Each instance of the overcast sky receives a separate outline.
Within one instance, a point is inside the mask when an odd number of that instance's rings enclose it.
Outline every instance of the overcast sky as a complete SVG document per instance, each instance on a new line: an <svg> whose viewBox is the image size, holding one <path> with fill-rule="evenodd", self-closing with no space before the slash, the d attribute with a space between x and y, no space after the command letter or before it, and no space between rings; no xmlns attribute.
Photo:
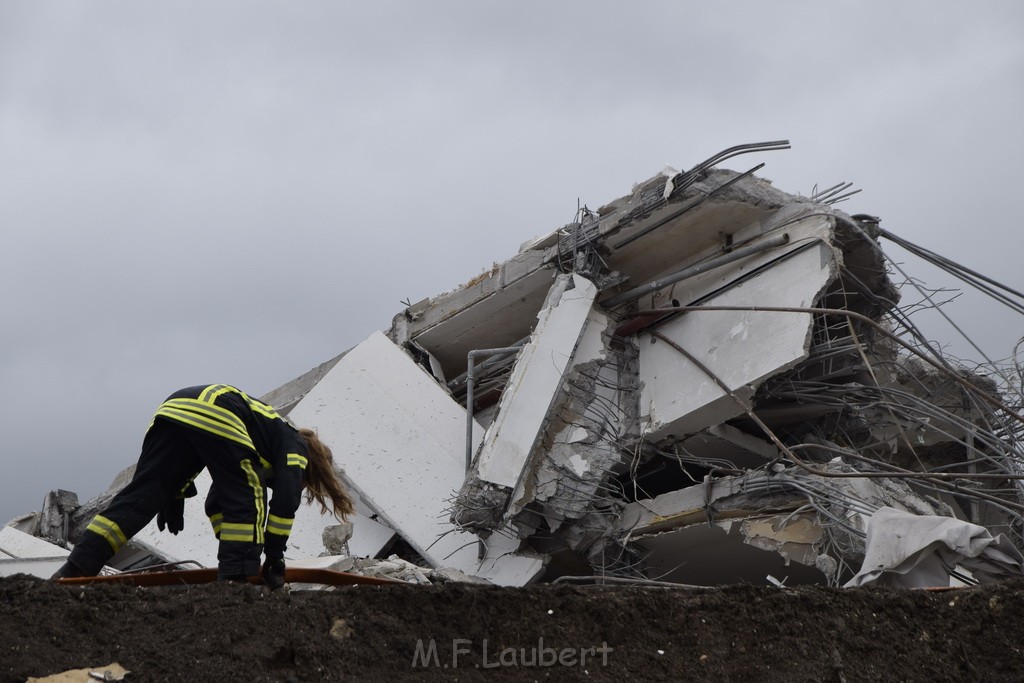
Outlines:
<svg viewBox="0 0 1024 683"><path fill-rule="evenodd" d="M104 490L117 471L134 462L154 407L175 388L224 381L259 396L388 326L403 304L447 291L515 253L521 243L571 221L579 201L597 208L669 164L684 169L733 144L789 138L792 150L745 157L725 165L743 170L761 161L777 188L802 194L846 180L864 189L841 209L880 215L886 228L1021 289L1020 165L1024 149L1024 2L601 2L413 2L195 2L3 0L0 4L0 422L1 522L37 508L48 489L69 488L85 500ZM1005 310L964 298L951 308L994 358L1008 356L1024 325ZM906 268L935 284L935 274L908 258Z"/></svg>

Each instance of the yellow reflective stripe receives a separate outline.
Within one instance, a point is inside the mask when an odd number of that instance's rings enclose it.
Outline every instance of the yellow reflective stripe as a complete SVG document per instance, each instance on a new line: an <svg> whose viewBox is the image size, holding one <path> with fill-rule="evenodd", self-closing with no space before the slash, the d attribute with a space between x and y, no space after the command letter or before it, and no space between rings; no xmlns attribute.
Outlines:
<svg viewBox="0 0 1024 683"><path fill-rule="evenodd" d="M201 472L201 470L187 480L186 484L181 488L177 497L182 499L186 498L185 494L190 486L194 487L194 482ZM195 492L191 495L193 496L197 495L197 492Z"/></svg>
<svg viewBox="0 0 1024 683"><path fill-rule="evenodd" d="M240 464L243 470L254 495L256 527L255 542L261 544L263 543L263 530L265 526L265 513L264 490L259 477L254 470L250 461L251 460L245 459Z"/></svg>
<svg viewBox="0 0 1024 683"><path fill-rule="evenodd" d="M289 453L287 456L287 460L286 464L289 466L297 466L301 469L305 469L309 460L306 457L299 454Z"/></svg>
<svg viewBox="0 0 1024 683"><path fill-rule="evenodd" d="M225 541L248 542L253 542L256 532L256 528L253 524L233 523L225 522L221 524L220 536L220 540Z"/></svg>
<svg viewBox="0 0 1024 683"><path fill-rule="evenodd" d="M215 536L219 537L220 532L222 527L223 519L222 513L216 513L209 517L210 522Z"/></svg>
<svg viewBox="0 0 1024 683"><path fill-rule="evenodd" d="M193 404L183 403L189 399L175 399L160 406L158 414L163 412L190 415L218 425L221 430L245 434L245 427L237 417L229 413L230 417L216 413L204 404Z"/></svg>
<svg viewBox="0 0 1024 683"><path fill-rule="evenodd" d="M107 518L101 515L97 515L87 527L87 530L97 534L106 539L111 546L115 553L119 551L127 541L125 536L118 524Z"/></svg>
<svg viewBox="0 0 1024 683"><path fill-rule="evenodd" d="M279 414L275 410L274 408L260 401L251 398L243 392L240 392L245 399L251 409L255 412L272 419L281 419Z"/></svg>
<svg viewBox="0 0 1024 683"><path fill-rule="evenodd" d="M244 392L230 385L217 384L207 387L200 395L199 400L205 403L213 404L218 397L226 393L237 393L242 397L253 411L272 419L280 419L280 415L269 405L250 397Z"/></svg>
<svg viewBox="0 0 1024 683"><path fill-rule="evenodd" d="M289 535L293 525L294 518L285 518L276 516L272 514L269 515L266 529L267 533L275 534L285 536Z"/></svg>
<svg viewBox="0 0 1024 683"><path fill-rule="evenodd" d="M156 417L165 417L169 419L193 426L216 435L226 438L249 448L253 448L251 441L243 438L236 432L227 428L220 424L209 420L192 413L171 408L163 408L157 411Z"/></svg>
<svg viewBox="0 0 1024 683"><path fill-rule="evenodd" d="M198 400L207 403L213 403L220 395L234 391L240 393L237 389L229 385L219 384L208 386L200 395Z"/></svg>
<svg viewBox="0 0 1024 683"><path fill-rule="evenodd" d="M169 401L161 406L156 413L157 418L161 416L191 425L233 441L255 451L255 446L240 420L235 416L227 411L223 411L234 418L237 424L226 424L221 415L205 411L195 410L193 405L176 405ZM188 401L191 399L175 399L174 401Z"/></svg>
<svg viewBox="0 0 1024 683"><path fill-rule="evenodd" d="M229 410L218 406L202 402L195 399L178 398L166 400L163 406L172 406L204 415L211 419L217 420L223 423L227 426L242 433L246 433L246 428L244 422L235 414Z"/></svg>

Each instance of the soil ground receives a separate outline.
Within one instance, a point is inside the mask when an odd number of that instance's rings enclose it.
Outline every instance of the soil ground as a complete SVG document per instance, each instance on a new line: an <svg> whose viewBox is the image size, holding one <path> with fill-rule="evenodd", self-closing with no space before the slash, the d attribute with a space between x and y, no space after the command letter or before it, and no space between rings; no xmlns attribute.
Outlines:
<svg viewBox="0 0 1024 683"><path fill-rule="evenodd" d="M127 681L347 681L716 680L767 681L954 680L1007 681L1024 679L1024 581L949 591L751 587L739 586L702 590L672 588L538 585L517 589L455 584L431 586L352 586L334 592L268 591L260 586L221 584L175 588L139 588L123 586L69 587L22 575L0 580L0 679L10 681L117 662L131 671Z"/></svg>

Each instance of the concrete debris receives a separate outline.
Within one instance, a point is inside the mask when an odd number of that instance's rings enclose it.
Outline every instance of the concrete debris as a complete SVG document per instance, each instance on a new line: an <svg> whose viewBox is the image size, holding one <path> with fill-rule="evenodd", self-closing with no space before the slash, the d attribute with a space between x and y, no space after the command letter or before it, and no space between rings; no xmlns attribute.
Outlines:
<svg viewBox="0 0 1024 683"><path fill-rule="evenodd" d="M354 527L352 522L347 521L340 524L325 527L322 533L322 542L327 553L334 555L348 555L348 541L352 538Z"/></svg>
<svg viewBox="0 0 1024 683"><path fill-rule="evenodd" d="M446 583L457 582L491 584L487 580L472 576L451 568L431 568L420 566L402 558L395 553L385 559L359 558L348 556L325 556L314 559L292 561L292 566L308 568L320 568L366 576L377 577L417 584Z"/></svg>
<svg viewBox="0 0 1024 683"><path fill-rule="evenodd" d="M895 285L880 239L909 244L882 228L877 216L844 214L833 206L849 195L847 182L808 197L787 194L754 175L715 168L728 157L789 148L786 140L734 147L683 172L668 169L595 211L583 206L572 223L523 244L520 252L456 289L405 307L386 329L263 397L296 423L315 427L344 465L343 477L358 497L357 516L342 528L312 511L296 521L288 559L410 581L486 581L508 586L581 574L706 585L736 581L843 585L889 575L903 565L877 559L878 520L897 513L907 521L905 560L933 547L940 528L949 548L918 562L929 585L967 576L971 557L997 558L999 571L973 564L974 582L1021 574L1024 520L1020 373L995 363L970 367L945 356L910 320L921 304L901 305L901 291L921 287L914 279ZM161 561L216 564L200 510L186 511L186 531L171 539L148 528L130 544L115 566ZM19 528L61 546L73 543L94 511L128 479L122 477L102 499L81 504L67 491L48 495L43 513L15 520Z"/></svg>

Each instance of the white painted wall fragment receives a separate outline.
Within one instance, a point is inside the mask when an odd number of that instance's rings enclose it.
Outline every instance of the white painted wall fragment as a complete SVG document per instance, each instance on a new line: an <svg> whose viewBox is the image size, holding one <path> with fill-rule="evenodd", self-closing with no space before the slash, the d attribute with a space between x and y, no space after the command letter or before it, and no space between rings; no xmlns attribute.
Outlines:
<svg viewBox="0 0 1024 683"><path fill-rule="evenodd" d="M423 369L379 331L349 352L294 408L289 417L297 424L313 427L332 448L357 493L390 526L394 528L432 565L453 567L504 585L523 585L542 571L543 563L537 558L514 555L519 539L502 542L500 532L487 541L489 550L482 563L478 559L477 536L460 531L447 520L450 501L465 479L465 411Z"/></svg>
<svg viewBox="0 0 1024 683"><path fill-rule="evenodd" d="M575 352L598 291L592 282L580 276L560 276L553 286L545 305L538 315L538 322L530 341L521 351L500 402L497 416L487 431L478 458L478 474L481 480L514 489L520 481L534 446L540 437L552 404L561 385L564 373Z"/></svg>
<svg viewBox="0 0 1024 683"><path fill-rule="evenodd" d="M63 564L68 553L66 549L13 528L14 527L0 527L0 576L7 576L19 573L25 573L42 578L48 578Z"/></svg>
<svg viewBox="0 0 1024 683"><path fill-rule="evenodd" d="M807 313L709 311L688 313L658 328L660 332L697 358L744 400L749 399L757 385L766 378L792 367L807 356L812 317ZM645 334L640 336L641 411L648 439L655 440L671 435L683 436L742 414L742 409L705 373L670 346ZM707 302L708 306L758 306L809 307L836 275L836 267L827 248L820 244L780 261L768 269Z"/></svg>

